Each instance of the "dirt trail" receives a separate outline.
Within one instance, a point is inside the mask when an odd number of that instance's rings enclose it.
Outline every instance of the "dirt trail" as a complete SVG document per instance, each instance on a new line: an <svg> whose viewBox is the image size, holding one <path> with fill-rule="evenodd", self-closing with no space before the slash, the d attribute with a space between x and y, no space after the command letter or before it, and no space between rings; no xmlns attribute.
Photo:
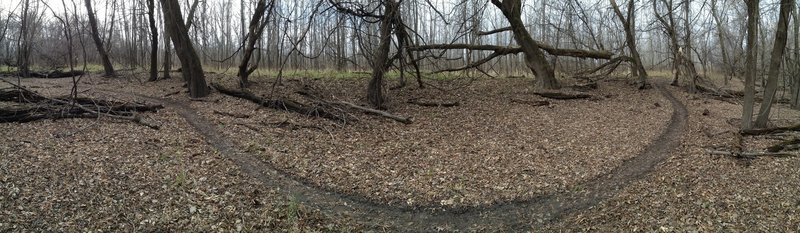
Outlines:
<svg viewBox="0 0 800 233"><path fill-rule="evenodd" d="M654 166L670 156L670 152L680 144L680 138L686 126L687 110L683 103L674 98L670 91L658 85L657 90L670 101L674 109L669 124L661 135L639 155L623 162L623 164L607 174L586 181L576 186L583 189L546 195L527 200L521 200L485 206L461 208L446 208L439 206L414 208L371 202L366 198L325 191L323 187L315 187L290 174L275 169L267 163L245 152L229 139L224 137L215 126L185 103L159 98L132 94L137 96L159 102L173 109L183 117L220 153L229 157L245 172L261 181L268 186L279 188L284 194L292 196L302 204L319 209L332 217L345 216L358 220L367 227L384 230L418 232L457 231L521 231L530 230L559 219L573 212L586 209L614 196L628 184L641 178L653 170ZM105 90L113 93L119 91Z"/></svg>

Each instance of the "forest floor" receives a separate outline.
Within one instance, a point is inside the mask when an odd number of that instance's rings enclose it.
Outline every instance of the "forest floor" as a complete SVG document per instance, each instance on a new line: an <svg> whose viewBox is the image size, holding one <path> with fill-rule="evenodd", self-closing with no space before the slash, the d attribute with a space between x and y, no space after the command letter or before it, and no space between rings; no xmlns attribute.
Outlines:
<svg viewBox="0 0 800 233"><path fill-rule="evenodd" d="M621 80L602 81L598 90L589 91L596 97L584 100L550 100L547 106L532 106L528 103L545 100L531 93L529 79L471 79L428 81L440 88L388 90L390 113L413 118L414 124L407 125L376 116L353 113L354 122L345 123L258 107L253 103L216 93L200 101L190 101L179 79L140 83L136 79L88 77L80 85L83 95L129 101L164 102L168 108L145 116L163 124L159 131L124 121L105 119L47 120L21 124L0 124L0 229L75 231L193 230L216 231L286 231L453 230L610 231L614 229L665 230L788 230L800 228L800 191L799 158L761 158L749 161L706 155L704 149L731 144L737 127L729 123L742 114L740 105L710 99L671 87L641 91ZM571 193L592 193L591 184L601 183L649 152L652 146L662 144L678 109L659 90L671 93L686 107L685 130L673 130L677 148L664 148L664 161L639 180L629 178L609 196L550 220L508 206L564 205L566 201L551 201ZM280 96L310 104L313 100L296 92L301 91L329 101L366 102L361 98L366 79L287 79L275 86L273 80L256 78L251 90L261 96ZM21 83L49 97L69 92L70 79L24 79ZM507 213L525 215L519 222L501 226L474 222L465 227L456 226L461 214L489 220L493 214L509 217ZM775 125L797 124L800 113L780 107L772 114ZM459 107L420 107L406 100L446 102L459 101ZM771 141L764 138L746 138L745 151L762 148ZM234 78L210 75L210 81L234 88ZM404 219L403 212L429 217ZM397 216L397 220L375 219ZM331 203L315 205L320 199Z"/></svg>

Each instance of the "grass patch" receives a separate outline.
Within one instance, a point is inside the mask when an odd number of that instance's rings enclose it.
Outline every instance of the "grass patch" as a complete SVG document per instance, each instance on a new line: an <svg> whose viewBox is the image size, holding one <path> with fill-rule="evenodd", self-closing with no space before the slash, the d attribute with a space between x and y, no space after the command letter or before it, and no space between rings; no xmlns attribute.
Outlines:
<svg viewBox="0 0 800 233"><path fill-rule="evenodd" d="M296 199L295 197L291 196L289 199L288 205L286 209L286 214L287 222L291 227L290 232L300 232L299 220L300 214L299 203Z"/></svg>
<svg viewBox="0 0 800 233"><path fill-rule="evenodd" d="M184 170L183 170L177 174L173 183L173 186L178 188L183 187L188 184L187 183L188 179L188 175L186 171Z"/></svg>

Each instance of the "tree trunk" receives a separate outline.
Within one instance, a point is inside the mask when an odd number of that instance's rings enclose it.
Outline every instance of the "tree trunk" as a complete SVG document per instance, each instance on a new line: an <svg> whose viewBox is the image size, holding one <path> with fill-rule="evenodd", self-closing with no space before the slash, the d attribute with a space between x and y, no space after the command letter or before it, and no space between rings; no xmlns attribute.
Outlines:
<svg viewBox="0 0 800 233"><path fill-rule="evenodd" d="M777 26L774 45L772 50L770 63L768 71L768 78L764 93L764 96L755 125L757 127L767 127L772 104L777 90L778 81L778 77L780 73L780 67L782 62L785 49L787 42L788 26L789 16L794 4L794 0L781 0L779 19Z"/></svg>
<svg viewBox="0 0 800 233"><path fill-rule="evenodd" d="M625 31L626 41L632 57L633 57L635 69L634 68L634 73L638 75L639 80L640 84L639 88L643 89L647 87L647 73L642 63L640 55L636 46L635 29L633 27L633 23L635 20L635 15L634 0L629 0L628 5L627 14L627 18L623 15L618 6L615 0L610 0L613 9L622 24Z"/></svg>
<svg viewBox="0 0 800 233"><path fill-rule="evenodd" d="M91 1L93 0L85 0L85 5L87 10L90 27L92 33L91 35L95 43L95 45L101 58L101 62L104 68L104 76L110 77L115 75L114 69L110 60L107 52L104 47L103 42L99 35L95 14L92 8Z"/></svg>
<svg viewBox="0 0 800 233"><path fill-rule="evenodd" d="M191 98L201 98L209 95L209 89L206 83L201 62L192 44L188 35L188 30L183 20L179 3L175 0L160 0L162 4L162 9L165 16L165 25L176 51L182 67L182 74L185 80L189 82L188 87Z"/></svg>
<svg viewBox="0 0 800 233"><path fill-rule="evenodd" d="M742 130L748 130L752 128L752 123L755 89L755 80L757 73L756 61L757 57L756 44L758 40L758 22L759 0L746 0L748 17L747 22L747 43L746 56L745 79L745 91L741 125Z"/></svg>
<svg viewBox="0 0 800 233"><path fill-rule="evenodd" d="M501 2L500 0L491 0L492 4L499 8L509 23L514 36L515 41L519 44L522 49L526 65L533 73L537 79L535 87L541 89L556 89L561 88L555 76L553 68L546 59L537 42L532 39L521 18L521 13L522 5L520 0L506 0Z"/></svg>
<svg viewBox="0 0 800 233"><path fill-rule="evenodd" d="M28 15L29 15L29 10L30 0L25 0L23 4L23 10L21 18L20 27L20 40L18 46L18 54L17 61L18 71L20 76L25 78L29 77L30 73L29 61L30 56L29 51L30 45L29 37L30 23ZM5 22L7 23L11 20L10 19Z"/></svg>
<svg viewBox="0 0 800 233"><path fill-rule="evenodd" d="M383 80L390 50L392 26L391 22L399 7L395 0L388 0L384 3L385 7L384 14L381 19L380 24L380 43L378 49L375 54L372 70L371 79L368 85L367 94L367 99L372 106L378 109L385 109L384 104L385 100L383 94Z"/></svg>
<svg viewBox="0 0 800 233"><path fill-rule="evenodd" d="M155 20L154 0L147 0L148 14L149 25L151 33L151 43L150 66L150 74L149 81L156 81L158 77L158 31Z"/></svg>
<svg viewBox="0 0 800 233"><path fill-rule="evenodd" d="M249 28L247 38L247 42L241 62L238 68L238 74L240 78L240 88L244 88L248 86L248 76L258 68L258 61L254 63L250 67L250 60L255 50L256 43L261 37L267 22L261 22L267 9L266 0L259 0L255 9L249 25ZM270 13L274 6L274 2L270 2Z"/></svg>
<svg viewBox="0 0 800 233"><path fill-rule="evenodd" d="M723 62L723 66L724 84L728 86L728 82L734 74L731 70L732 66L730 65L730 61L726 47L726 39L724 27L719 16L717 9L717 1L711 1L711 6L712 16L714 20L717 27L717 33L718 43L720 47Z"/></svg>
<svg viewBox="0 0 800 233"><path fill-rule="evenodd" d="M800 69L800 13L798 13L798 9L794 9L793 13L793 17L794 51L794 69ZM800 110L800 75L793 75L793 85L791 91L791 104L792 108Z"/></svg>

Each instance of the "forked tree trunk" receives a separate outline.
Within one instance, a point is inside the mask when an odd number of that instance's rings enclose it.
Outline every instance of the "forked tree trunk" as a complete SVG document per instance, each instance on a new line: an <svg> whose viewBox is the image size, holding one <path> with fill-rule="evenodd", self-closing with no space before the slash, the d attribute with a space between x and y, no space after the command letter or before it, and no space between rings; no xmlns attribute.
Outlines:
<svg viewBox="0 0 800 233"><path fill-rule="evenodd" d="M92 0L85 0L85 5L88 13L88 17L93 40L100 56L101 60L104 70L104 76L110 77L115 75L114 69L110 60L107 52L104 47L103 42L99 35L96 18L91 3Z"/></svg>
<svg viewBox="0 0 800 233"><path fill-rule="evenodd" d="M200 98L209 95L209 89L206 83L201 62L192 44L188 35L188 30L184 22L181 12L180 6L177 0L161 0L163 12L165 16L165 25L176 51L182 67L182 74L185 80L188 80L188 86L191 98Z"/></svg>
<svg viewBox="0 0 800 233"><path fill-rule="evenodd" d="M527 67L533 72L537 79L535 87L541 89L556 89L561 88L555 76L554 70L545 57L538 44L530 35L525 26L521 18L521 11L522 7L521 0L507 0L503 1L497 0L492 0L491 3L498 7L506 18L510 25L516 42L518 43L522 50Z"/></svg>
<svg viewBox="0 0 800 233"><path fill-rule="evenodd" d="M241 62L238 68L238 74L240 78L240 88L244 88L248 86L248 76L258 68L258 60L251 65L249 64L255 50L256 43L261 37L267 22L261 22L267 9L267 5L266 0L259 0L255 9L249 25L248 31L247 42ZM271 1L269 11L271 12L275 4Z"/></svg>
<svg viewBox="0 0 800 233"><path fill-rule="evenodd" d="M763 128L767 126L772 105L777 89L779 72L787 42L788 26L789 16L794 4L794 0L780 0L781 4L774 45L771 56L768 72L768 78L763 99L755 125L757 127Z"/></svg>
<svg viewBox="0 0 800 233"><path fill-rule="evenodd" d="M390 51L392 26L391 22L399 7L395 0L387 0L384 4L385 10L380 22L380 43L377 51L375 54L372 70L371 79L368 85L367 94L367 99L372 106L378 109L385 109L384 103L385 101L383 94L383 80L386 68L386 64L388 60L388 56Z"/></svg>
<svg viewBox="0 0 800 233"><path fill-rule="evenodd" d="M625 33L626 39L626 43L634 60L634 66L633 73L638 76L640 84L639 88L643 89L647 87L647 73L642 63L641 57L636 46L635 31L633 22L635 21L635 15L634 0L629 0L627 7L627 18L623 15L618 6L615 0L610 0L613 9L623 26Z"/></svg>
<svg viewBox="0 0 800 233"><path fill-rule="evenodd" d="M150 65L150 74L149 81L156 81L158 77L158 31L155 20L154 0L147 0L148 13L149 25L151 33L151 41L150 39L151 44Z"/></svg>
<svg viewBox="0 0 800 233"><path fill-rule="evenodd" d="M747 22L747 41L746 56L745 79L745 89L741 125L742 130L748 130L752 128L752 120L754 103L756 70L757 69L756 62L757 57L756 44L758 40L758 22L759 0L746 0L748 17Z"/></svg>

